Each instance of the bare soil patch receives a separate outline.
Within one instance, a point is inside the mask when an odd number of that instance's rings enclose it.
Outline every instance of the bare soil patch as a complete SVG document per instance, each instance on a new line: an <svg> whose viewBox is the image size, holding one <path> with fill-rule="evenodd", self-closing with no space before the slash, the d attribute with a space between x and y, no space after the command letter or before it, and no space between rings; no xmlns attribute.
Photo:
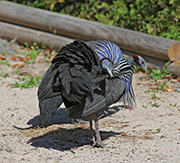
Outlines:
<svg viewBox="0 0 180 163"><path fill-rule="evenodd" d="M68 118L68 114L63 104L52 119L51 125L46 128L30 129L21 130L14 127L27 128L38 120L39 112L37 94L37 87L25 89L19 88L11 88L11 85L27 74L33 76L35 75L42 76L49 66L49 62L51 57L44 59L48 52L46 51L41 52L34 63L29 64L22 58L27 58L27 51L17 44L0 39L0 52L1 60L5 61L10 64L0 64L0 108L1 112L0 117L0 159L2 163L17 162L105 162L164 162L170 162L174 163L179 162L180 158L180 93L177 91L159 91L155 94L156 98L152 99L154 92L144 93L148 89L152 90L157 84L152 80L147 80L147 74L141 73L134 73L133 85L136 96L137 104L136 109L131 111L123 108L121 103L114 104L109 108L108 112L103 113L100 122L101 135L105 148L93 148L90 144L90 138L89 123L82 122L86 126L80 129L80 124L73 123L73 121ZM169 88L180 88L180 83L177 79L173 79L167 83Z"/></svg>

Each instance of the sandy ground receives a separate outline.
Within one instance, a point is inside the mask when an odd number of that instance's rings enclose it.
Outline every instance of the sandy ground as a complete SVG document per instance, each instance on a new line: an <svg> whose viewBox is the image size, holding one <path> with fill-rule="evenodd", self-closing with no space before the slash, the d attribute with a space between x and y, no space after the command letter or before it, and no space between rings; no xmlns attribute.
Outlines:
<svg viewBox="0 0 180 163"><path fill-rule="evenodd" d="M37 96L37 87L25 89L17 88L12 88L7 85L14 83L19 76L14 71L19 70L21 75L27 73L33 75L43 75L46 70L50 65L46 62L31 64L13 60L12 56L25 56L25 51L20 49L16 44L8 43L4 40L0 40L0 52L6 52L5 58L10 64L10 66L4 65L0 65L1 74L8 74L7 78L0 76L0 159L2 163L19 162L69 162L98 162L115 162L119 163L130 162L144 163L149 162L177 163L180 159L180 93L176 91L175 92L161 91L155 93L157 98L153 101L152 96L153 92L145 93L145 91L155 86L155 81L146 79L146 74L142 73L134 73L133 85L136 96L137 106L135 110L130 111L121 107L122 103L118 103L110 107L108 112L102 114L100 121L101 136L105 145L105 148L93 148L90 144L90 133L87 122L84 128L79 128L80 124L72 123L68 116L64 106L61 106L52 119L51 125L46 128L40 129L27 129L23 130L15 128L14 126L22 128L29 127L37 121L39 117L38 101ZM176 78L167 83L169 87L175 87L180 88L180 84ZM12 67L15 63L23 66ZM44 58L42 53L39 57ZM157 108L153 105L159 105Z"/></svg>

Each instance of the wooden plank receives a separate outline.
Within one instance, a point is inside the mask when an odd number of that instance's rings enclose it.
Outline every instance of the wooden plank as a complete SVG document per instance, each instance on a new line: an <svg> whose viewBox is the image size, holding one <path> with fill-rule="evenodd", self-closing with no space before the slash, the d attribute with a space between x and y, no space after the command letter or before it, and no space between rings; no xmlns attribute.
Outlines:
<svg viewBox="0 0 180 163"><path fill-rule="evenodd" d="M173 43L170 48L168 54L169 59L172 61L180 60L180 43Z"/></svg>
<svg viewBox="0 0 180 163"><path fill-rule="evenodd" d="M31 44L35 42L40 44L41 45L43 44L54 49L58 49L67 44L73 41L72 39L67 38L60 36L56 36L56 35L44 32L32 29L20 26L7 23L3 22L0 21L0 37L11 40L14 39L18 40L18 42L22 43L22 44L26 42L29 44Z"/></svg>
<svg viewBox="0 0 180 163"><path fill-rule="evenodd" d="M0 20L17 24L45 31L51 32L55 29L57 34L73 38L76 38L84 40L95 40L102 39L109 40L117 44L123 49L136 52L136 53L143 54L166 60L168 60L168 51L171 45L177 41L159 37L150 35L143 33L116 27L98 23L69 16L55 13L48 11L46 11L25 6L8 2L0 2Z"/></svg>

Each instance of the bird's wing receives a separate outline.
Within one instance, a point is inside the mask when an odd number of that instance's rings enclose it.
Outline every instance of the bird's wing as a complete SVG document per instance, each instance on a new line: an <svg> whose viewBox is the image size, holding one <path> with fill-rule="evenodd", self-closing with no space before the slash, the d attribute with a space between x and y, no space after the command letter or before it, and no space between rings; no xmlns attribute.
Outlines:
<svg viewBox="0 0 180 163"><path fill-rule="evenodd" d="M82 41L75 41L72 43L67 45L61 49L53 60L52 63L56 68L57 66L57 74L55 81L57 82L54 84L59 85L59 86L63 101L64 102L66 107L68 108L73 105L79 103L81 103L83 98L87 96L93 97L93 85L95 77L101 70L99 58L98 57L91 48L90 48Z"/></svg>
<svg viewBox="0 0 180 163"><path fill-rule="evenodd" d="M46 127L49 123L51 119L51 118L62 103L61 92L56 91L55 92L53 87L55 87L54 84L56 82L54 76L58 75L57 74L57 70L54 65L51 65L44 75L38 88L38 94L40 113L40 117L38 125L40 127Z"/></svg>
<svg viewBox="0 0 180 163"><path fill-rule="evenodd" d="M56 80L55 76L57 75L57 70L55 66L56 65L51 65L46 72L42 79L40 84L38 88L38 99L41 100L51 98L51 97L60 95L61 93L56 91L56 92L53 91L53 87L54 83L56 83L55 79Z"/></svg>
<svg viewBox="0 0 180 163"><path fill-rule="evenodd" d="M88 97L83 99L81 104L79 104L75 106L71 110L70 114L69 115L70 118L83 118L88 117L94 114L104 110L106 109L112 104L116 102L121 99L125 92L125 83L124 81L119 79L120 78L116 78L110 79L112 78L108 78L104 80L103 80L97 84L100 85L96 87L94 91L93 100L92 100ZM81 114L78 113L78 111L82 109L79 108L83 108L83 110Z"/></svg>

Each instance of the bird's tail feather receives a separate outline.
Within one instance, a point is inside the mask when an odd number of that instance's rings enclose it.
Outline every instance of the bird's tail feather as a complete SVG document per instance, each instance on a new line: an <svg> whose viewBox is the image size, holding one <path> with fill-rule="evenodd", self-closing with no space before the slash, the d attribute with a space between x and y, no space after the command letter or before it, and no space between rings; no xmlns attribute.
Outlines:
<svg viewBox="0 0 180 163"><path fill-rule="evenodd" d="M61 96L54 96L56 97L47 98L49 99L44 99L39 101L40 114L40 118L38 124L39 127L46 127L49 123L52 117L55 113L58 108L59 108L62 103L62 99Z"/></svg>

